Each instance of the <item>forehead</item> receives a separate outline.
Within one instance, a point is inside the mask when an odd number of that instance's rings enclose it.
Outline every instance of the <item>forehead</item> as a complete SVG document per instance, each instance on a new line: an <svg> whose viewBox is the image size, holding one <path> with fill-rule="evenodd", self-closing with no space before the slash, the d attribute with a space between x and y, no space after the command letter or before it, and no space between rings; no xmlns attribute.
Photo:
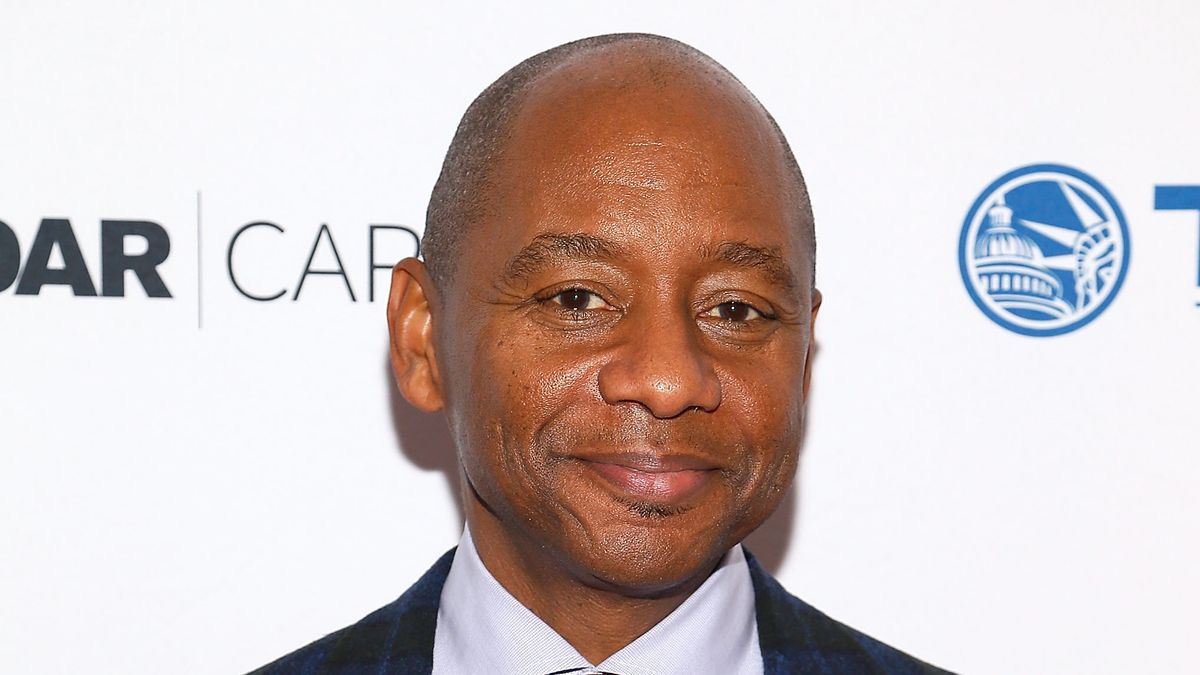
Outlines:
<svg viewBox="0 0 1200 675"><path fill-rule="evenodd" d="M676 250L681 238L703 247L722 241L746 241L778 248L800 268L804 255L795 182L788 170L783 148L767 117L745 88L719 68L647 49L625 48L592 53L559 65L531 85L503 141L488 190L488 213L477 231L492 250L519 248L538 236L553 231L601 231L610 238L645 245L640 248L648 253Z"/></svg>

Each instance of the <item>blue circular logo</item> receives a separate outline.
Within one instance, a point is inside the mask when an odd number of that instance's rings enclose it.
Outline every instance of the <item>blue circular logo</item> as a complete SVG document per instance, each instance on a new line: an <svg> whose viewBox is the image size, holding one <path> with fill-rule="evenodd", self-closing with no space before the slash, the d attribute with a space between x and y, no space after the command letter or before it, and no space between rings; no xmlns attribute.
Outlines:
<svg viewBox="0 0 1200 675"><path fill-rule="evenodd" d="M963 282L976 305L992 320L1015 333L1039 337L1057 335L1078 329L1103 312L1121 288L1129 263L1129 235L1126 220L1116 200L1102 184L1082 171L1062 165L1038 164L1010 171L987 187L974 202L963 223L959 244L959 263Z"/></svg>

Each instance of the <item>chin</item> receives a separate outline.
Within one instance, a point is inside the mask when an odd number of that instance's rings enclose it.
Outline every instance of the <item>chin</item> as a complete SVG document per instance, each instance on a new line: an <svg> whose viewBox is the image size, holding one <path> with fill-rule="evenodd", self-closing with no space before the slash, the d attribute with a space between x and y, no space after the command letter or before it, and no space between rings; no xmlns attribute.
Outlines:
<svg viewBox="0 0 1200 675"><path fill-rule="evenodd" d="M652 597L671 594L679 589L695 585L708 576L721 558L735 542L730 543L714 529L702 532L666 527L661 522L651 526L623 524L605 528L582 549L567 553L584 583L634 597ZM669 519L674 516L650 516Z"/></svg>

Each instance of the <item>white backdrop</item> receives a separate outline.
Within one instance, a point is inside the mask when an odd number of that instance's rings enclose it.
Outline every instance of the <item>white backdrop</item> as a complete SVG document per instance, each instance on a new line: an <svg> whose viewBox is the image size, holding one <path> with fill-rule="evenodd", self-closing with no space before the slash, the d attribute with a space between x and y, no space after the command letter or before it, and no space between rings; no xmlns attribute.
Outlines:
<svg viewBox="0 0 1200 675"><path fill-rule="evenodd" d="M7 673L241 673L356 619L400 594L460 533L461 521L446 473L452 462L440 423L400 404L386 372L383 293L368 301L370 224L404 225L420 232L426 201L458 118L473 97L504 70L532 53L584 35L637 29L677 37L711 54L738 75L778 118L807 174L817 214L822 308L809 433L795 495L752 544L794 592L841 620L946 668L980 674L1183 672L1190 666L1200 588L1197 442L1200 320L1196 212L1154 210L1155 185L1200 183L1198 4L1186 0L1138 3L1009 0L1002 2L603 3L511 2L489 8L436 4L302 2L8 2L0 10L0 218L19 240L22 269L43 218L68 218L95 286L100 289L102 219L152 220L170 234L171 254L158 269L172 298L149 298L131 274L123 297L76 297L62 284L19 296L15 282L0 293L0 669ZM1106 184L1129 222L1131 261L1121 292L1101 316L1077 331L1051 338L1018 336L984 317L963 287L955 249L967 209L988 184L1013 168L1043 161L1077 166ZM322 224L327 224L357 301L339 276L310 275L292 299ZM225 256L238 228L261 220L278 225L247 230L232 257L238 281L253 294L287 293L272 303L249 300L232 285ZM375 259L385 264L411 252L411 239L400 230L377 230ZM337 267L329 240L321 240L312 267Z"/></svg>

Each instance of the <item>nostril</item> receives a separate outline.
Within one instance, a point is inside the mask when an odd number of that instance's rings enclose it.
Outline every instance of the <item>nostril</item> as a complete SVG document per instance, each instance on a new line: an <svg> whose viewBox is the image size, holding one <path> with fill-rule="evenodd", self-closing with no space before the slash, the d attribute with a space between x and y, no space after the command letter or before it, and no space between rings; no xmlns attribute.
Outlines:
<svg viewBox="0 0 1200 675"><path fill-rule="evenodd" d="M663 419L672 418L691 410L711 412L719 405L721 397L719 382L713 369L694 363L683 369L648 368L631 361L618 361L610 363L599 372L599 387L602 398L609 404L636 403L658 418Z"/></svg>

